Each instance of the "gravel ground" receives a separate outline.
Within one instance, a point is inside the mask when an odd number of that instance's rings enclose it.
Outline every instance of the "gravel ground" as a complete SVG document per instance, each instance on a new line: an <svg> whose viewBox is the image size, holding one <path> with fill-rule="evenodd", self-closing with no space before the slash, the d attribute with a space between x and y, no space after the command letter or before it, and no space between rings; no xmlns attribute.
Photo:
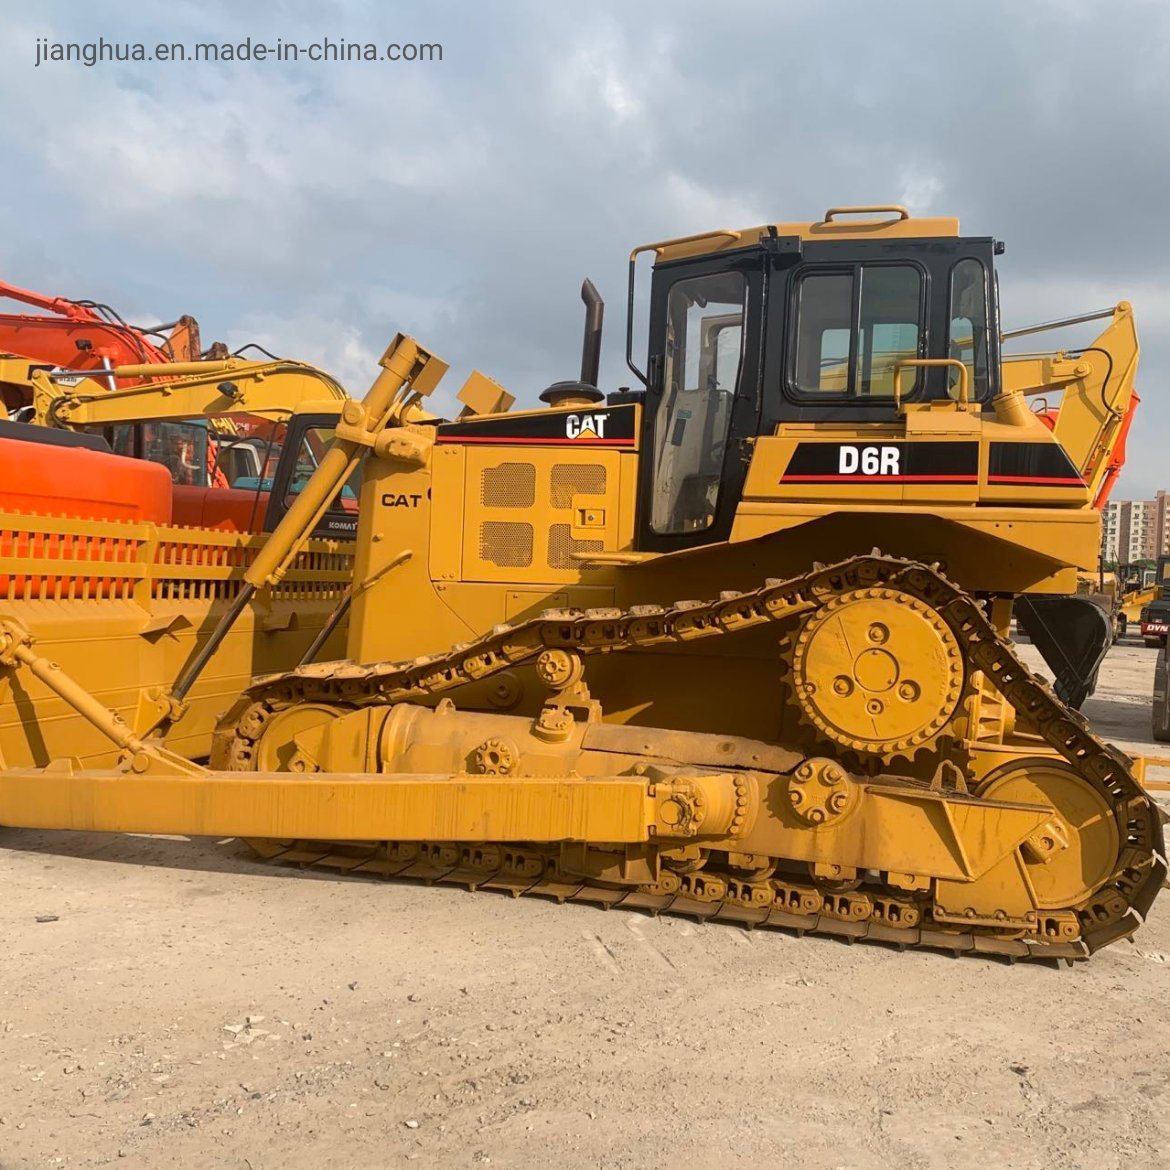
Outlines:
<svg viewBox="0 0 1170 1170"><path fill-rule="evenodd" d="M301 1168L426 1166L689 1167L1149 1167L1165 1165L1170 1141L1170 915L1161 903L1137 937L1069 970L909 953L493 895L342 879L261 867L235 842L0 831L0 931L0 1168L58 1166ZM1154 651L1126 643L1114 648L1087 714L1101 731L1132 750L1170 754L1147 740Z"/></svg>

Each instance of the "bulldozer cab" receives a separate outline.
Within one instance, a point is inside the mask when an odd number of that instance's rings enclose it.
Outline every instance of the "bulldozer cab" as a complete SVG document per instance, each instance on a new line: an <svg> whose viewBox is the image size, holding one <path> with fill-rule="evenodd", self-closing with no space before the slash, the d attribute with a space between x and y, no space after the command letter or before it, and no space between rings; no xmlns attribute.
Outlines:
<svg viewBox="0 0 1170 1170"><path fill-rule="evenodd" d="M971 411L982 411L999 392L999 337L993 239L942 235L950 221L880 220L881 232L843 231L826 238L764 230L751 242L718 240L719 250L693 253L695 246L650 245L658 254L651 282L648 355L645 375L630 363L645 385L638 547L658 552L728 540L757 438L796 424L833 425L887 435L907 412L957 400L962 380ZM891 483L907 479L896 444L870 449L818 444L808 480L846 474ZM829 216L823 228L865 228ZM928 359L950 361L950 366L906 365ZM927 234L905 234L919 224Z"/></svg>

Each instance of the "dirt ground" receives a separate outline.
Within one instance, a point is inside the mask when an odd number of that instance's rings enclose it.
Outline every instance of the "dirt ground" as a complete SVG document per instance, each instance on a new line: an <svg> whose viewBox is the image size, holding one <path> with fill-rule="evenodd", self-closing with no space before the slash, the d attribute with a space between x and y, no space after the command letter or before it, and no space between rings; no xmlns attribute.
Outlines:
<svg viewBox="0 0 1170 1170"><path fill-rule="evenodd" d="M1137 937L1069 970L881 949L487 894L320 877L255 865L237 842L0 832L0 1167L237 1167L243 1170L373 1167L759 1167L860 1168L1165 1166L1170 1146L1170 896ZM1132 750L1157 751L1147 740L1154 652L1129 644L1114 648L1088 715L1102 731Z"/></svg>

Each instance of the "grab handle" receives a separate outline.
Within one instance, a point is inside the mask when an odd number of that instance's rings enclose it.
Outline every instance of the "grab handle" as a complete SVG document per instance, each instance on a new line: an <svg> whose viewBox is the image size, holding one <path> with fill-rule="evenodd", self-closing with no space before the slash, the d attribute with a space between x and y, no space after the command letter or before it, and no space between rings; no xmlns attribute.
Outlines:
<svg viewBox="0 0 1170 1170"><path fill-rule="evenodd" d="M901 372L906 368L933 368L950 367L959 370L959 394L958 401L961 407L965 408L969 406L969 373L966 365L957 359L951 358L939 358L927 359L918 358L898 360L894 367L894 404L896 410L900 408L901 392Z"/></svg>
<svg viewBox="0 0 1170 1170"><path fill-rule="evenodd" d="M835 216L849 214L865 214L870 213L893 212L897 213L899 220L907 220L911 218L910 213L906 207L901 205L857 205L855 206L843 206L830 208L825 214L823 222L827 224L833 222Z"/></svg>

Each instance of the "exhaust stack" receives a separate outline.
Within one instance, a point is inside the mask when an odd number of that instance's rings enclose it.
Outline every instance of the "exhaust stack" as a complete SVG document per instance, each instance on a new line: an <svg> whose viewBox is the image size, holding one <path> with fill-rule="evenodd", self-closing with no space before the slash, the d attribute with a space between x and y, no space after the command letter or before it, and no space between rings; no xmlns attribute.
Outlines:
<svg viewBox="0 0 1170 1170"><path fill-rule="evenodd" d="M603 400L605 395L596 387L599 373L604 306L604 302L592 281L586 278L581 286L581 298L586 307L580 377L578 381L563 381L552 384L539 395L540 400L553 407L565 407L593 405Z"/></svg>
<svg viewBox="0 0 1170 1170"><path fill-rule="evenodd" d="M581 286L581 297L586 307L580 380L586 386L597 386L599 371L604 310L604 302L592 281L586 278Z"/></svg>

